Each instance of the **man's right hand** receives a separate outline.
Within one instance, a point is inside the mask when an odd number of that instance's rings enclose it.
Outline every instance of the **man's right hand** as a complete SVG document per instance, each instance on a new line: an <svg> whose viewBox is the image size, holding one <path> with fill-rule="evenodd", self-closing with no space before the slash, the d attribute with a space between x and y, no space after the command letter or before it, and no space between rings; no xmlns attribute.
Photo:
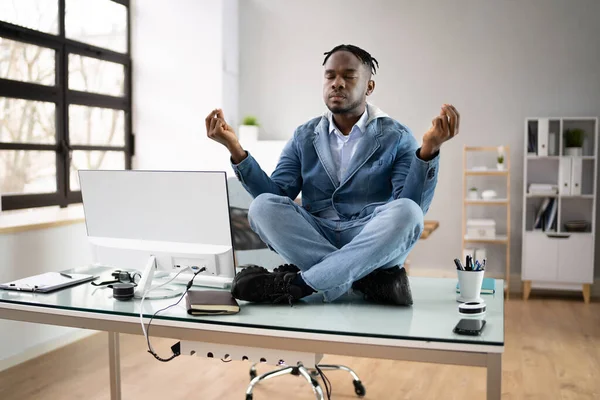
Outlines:
<svg viewBox="0 0 600 400"><path fill-rule="evenodd" d="M235 133L231 126L226 123L222 109L215 109L209 114L205 120L206 124L207 136L211 139L225 146L230 152L232 157L232 161L236 164L240 163L246 157L246 153L241 146Z"/></svg>

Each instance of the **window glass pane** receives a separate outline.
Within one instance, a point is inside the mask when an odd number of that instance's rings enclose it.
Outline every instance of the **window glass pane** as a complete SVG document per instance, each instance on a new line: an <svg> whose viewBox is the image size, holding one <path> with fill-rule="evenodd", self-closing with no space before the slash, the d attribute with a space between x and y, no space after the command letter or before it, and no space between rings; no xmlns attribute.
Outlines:
<svg viewBox="0 0 600 400"><path fill-rule="evenodd" d="M125 70L123 65L119 64L73 54L69 54L69 89L110 95L115 96L124 96L124 78Z"/></svg>
<svg viewBox="0 0 600 400"><path fill-rule="evenodd" d="M55 51L51 49L16 41L11 40L0 37L0 78L15 80L51 86L55 86Z"/></svg>
<svg viewBox="0 0 600 400"><path fill-rule="evenodd" d="M25 27L53 34L58 34L58 0L0 0L0 20Z"/></svg>
<svg viewBox="0 0 600 400"><path fill-rule="evenodd" d="M80 191L80 186L78 176L78 169L85 169L119 170L125 169L125 153L118 151L73 151L72 153L70 179L70 191Z"/></svg>
<svg viewBox="0 0 600 400"><path fill-rule="evenodd" d="M56 143L55 124L55 103L42 102L0 97L0 142L9 143L21 143L52 144Z"/></svg>
<svg viewBox="0 0 600 400"><path fill-rule="evenodd" d="M57 188L56 179L56 153L52 151L10 150L0 150L0 191L3 195L10 194L28 194L49 193L56 192Z"/></svg>
<svg viewBox="0 0 600 400"><path fill-rule="evenodd" d="M71 145L89 145L112 146L124 146L125 140L124 117L125 112L121 110L117 110L76 105L69 105L69 136Z"/></svg>
<svg viewBox="0 0 600 400"><path fill-rule="evenodd" d="M127 16L126 7L120 4L107 0L81 1L83 0L66 0L65 30L68 38L123 53L127 53Z"/></svg>

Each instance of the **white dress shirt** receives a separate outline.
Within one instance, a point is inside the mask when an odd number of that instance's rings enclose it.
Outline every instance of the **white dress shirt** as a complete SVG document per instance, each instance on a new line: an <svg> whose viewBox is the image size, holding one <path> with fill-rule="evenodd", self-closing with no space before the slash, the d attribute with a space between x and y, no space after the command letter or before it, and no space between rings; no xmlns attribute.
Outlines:
<svg viewBox="0 0 600 400"><path fill-rule="evenodd" d="M339 183L345 177L349 163L356 150L357 146L365 131L368 118L367 110L365 108L365 111L360 118L352 128L350 133L346 136L342 134L335 124L332 113L329 117L329 140L333 161L335 165Z"/></svg>

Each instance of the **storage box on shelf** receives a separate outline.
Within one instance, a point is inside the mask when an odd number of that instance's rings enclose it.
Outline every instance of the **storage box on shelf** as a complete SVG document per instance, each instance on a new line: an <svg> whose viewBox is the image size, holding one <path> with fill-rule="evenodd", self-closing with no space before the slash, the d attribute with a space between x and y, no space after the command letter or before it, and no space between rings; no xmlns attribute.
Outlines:
<svg viewBox="0 0 600 400"><path fill-rule="evenodd" d="M505 299L509 297L510 273L510 151L509 146L483 147L464 146L463 163L463 200L462 245L463 260L468 253L480 260L486 257L487 251L486 247L493 245L504 245L506 252L506 262L503 275L505 286ZM488 217L478 218L470 217L469 206L476 206L505 207L506 223L506 232L497 230L497 220ZM486 188L480 188L470 182L470 180L478 180L483 186L494 185L499 187L499 191ZM484 207L485 211L490 209Z"/></svg>
<svg viewBox="0 0 600 400"><path fill-rule="evenodd" d="M590 301L590 286L593 282L596 221L598 121L597 117L569 117L565 118L528 118L525 122L525 140L523 216L522 231L523 244L522 263L523 297L527 300L533 288L571 290L582 291L585 303Z"/></svg>
<svg viewBox="0 0 600 400"><path fill-rule="evenodd" d="M496 239L496 224L495 220L491 219L467 219L466 237L470 239Z"/></svg>

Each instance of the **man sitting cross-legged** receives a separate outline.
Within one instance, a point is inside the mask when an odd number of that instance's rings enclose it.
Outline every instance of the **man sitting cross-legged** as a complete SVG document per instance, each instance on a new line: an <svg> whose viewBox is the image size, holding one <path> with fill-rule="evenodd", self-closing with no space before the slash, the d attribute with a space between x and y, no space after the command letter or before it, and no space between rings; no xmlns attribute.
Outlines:
<svg viewBox="0 0 600 400"><path fill-rule="evenodd" d="M423 228L423 218L431 203L436 185L441 144L458 134L459 114L452 105L444 104L424 137L420 147L409 129L365 100L376 88L372 76L376 71L377 61L366 51L351 45L340 45L325 54L323 96L328 112L299 126L283 150L276 168L269 178L251 154L241 147L233 130L226 122L222 110L213 110L206 119L207 136L228 147L234 172L244 187L254 198L250 206L248 217L251 227L269 246L290 263L270 271L258 266L246 268L237 274L232 285L232 293L237 299L258 302L294 301L316 292L322 292L326 302L333 301L352 288L363 293L368 301L401 305L412 305L412 296L403 263L420 236ZM302 191L302 206L293 202Z"/></svg>

